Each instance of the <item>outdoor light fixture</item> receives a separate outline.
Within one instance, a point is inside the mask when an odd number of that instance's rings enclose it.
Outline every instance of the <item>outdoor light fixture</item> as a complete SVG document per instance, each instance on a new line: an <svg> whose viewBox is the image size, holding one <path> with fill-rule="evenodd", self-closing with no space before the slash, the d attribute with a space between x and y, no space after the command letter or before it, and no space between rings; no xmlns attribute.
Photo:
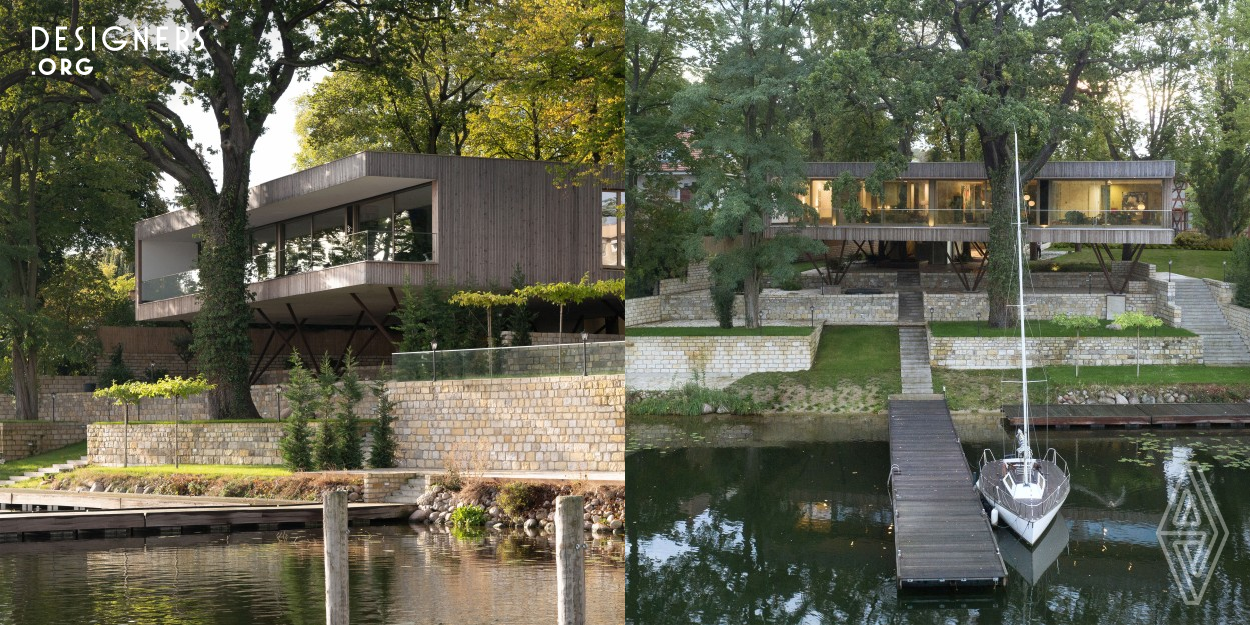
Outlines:
<svg viewBox="0 0 1250 625"><path fill-rule="evenodd" d="M276 417L278 421L281 421L281 411L282 389L282 385L276 385L277 409Z"/></svg>
<svg viewBox="0 0 1250 625"><path fill-rule="evenodd" d="M1092 276L1088 275L1087 276L1087 294L1092 294Z"/></svg>
<svg viewBox="0 0 1250 625"><path fill-rule="evenodd" d="M1168 281L1171 282L1172 280L1172 266L1173 260L1169 258L1168 262L1169 272L1169 276Z"/></svg>
<svg viewBox="0 0 1250 625"><path fill-rule="evenodd" d="M581 334L583 353L583 376L588 375L588 358L587 349L588 333L584 331Z"/></svg>
<svg viewBox="0 0 1250 625"><path fill-rule="evenodd" d="M437 341L431 341L431 353L432 375L432 381L437 381L436 358L436 354L438 345Z"/></svg>
<svg viewBox="0 0 1250 625"><path fill-rule="evenodd" d="M815 312L815 306L810 304L809 309L809 310L811 318L811 323L812 327L815 327L815 322L814 318Z"/></svg>
<svg viewBox="0 0 1250 625"><path fill-rule="evenodd" d="M1224 276L1222 281L1227 282L1227 260L1223 261L1223 274Z"/></svg>
<svg viewBox="0 0 1250 625"><path fill-rule="evenodd" d="M54 423L56 419L56 399L57 393L52 391L51 396L51 419Z"/></svg>
<svg viewBox="0 0 1250 625"><path fill-rule="evenodd" d="M977 313L977 338L981 338L981 322L982 314L979 310Z"/></svg>

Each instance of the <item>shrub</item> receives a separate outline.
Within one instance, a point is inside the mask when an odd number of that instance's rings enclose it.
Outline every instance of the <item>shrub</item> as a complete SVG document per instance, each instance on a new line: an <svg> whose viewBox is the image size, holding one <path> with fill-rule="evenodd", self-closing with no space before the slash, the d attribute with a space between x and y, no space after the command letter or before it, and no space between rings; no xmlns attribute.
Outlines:
<svg viewBox="0 0 1250 625"><path fill-rule="evenodd" d="M369 457L369 468L389 468L395 466L396 443L392 428L395 404L389 398L384 372L379 372L379 378L371 385L371 390L377 399L377 403L374 410L375 422L371 427L372 441Z"/></svg>
<svg viewBox="0 0 1250 625"><path fill-rule="evenodd" d="M780 282L778 286L781 290L790 291L795 291L802 290L803 287L801 275L795 274Z"/></svg>
<svg viewBox="0 0 1250 625"><path fill-rule="evenodd" d="M1209 249L1210 239L1207 235L1196 231L1184 231L1179 233L1175 236L1173 244L1177 247L1184 249L1196 250L1201 249Z"/></svg>
<svg viewBox="0 0 1250 625"><path fill-rule="evenodd" d="M504 485L500 488L496 498L496 503L509 517L518 518L525 512L534 506L535 489L532 485L521 482L512 482Z"/></svg>
<svg viewBox="0 0 1250 625"><path fill-rule="evenodd" d="M1064 218L1068 225L1083 225L1088 223L1089 221L1087 217L1083 212L1076 210L1066 211Z"/></svg>
<svg viewBox="0 0 1250 625"><path fill-rule="evenodd" d="M102 387L107 387L122 383L129 382L135 378L129 368L125 365L123 355L123 347L119 342L110 356L109 362L99 374L99 385Z"/></svg>
<svg viewBox="0 0 1250 625"><path fill-rule="evenodd" d="M735 290L732 286L728 286L721 284L716 284L711 287L711 294L713 303L719 326L722 328L729 328L733 327L733 306L735 298Z"/></svg>
<svg viewBox="0 0 1250 625"><path fill-rule="evenodd" d="M440 485L451 491L460 491L463 486L463 481L459 471L453 467L448 467L446 471L442 474L431 477L431 485Z"/></svg>
<svg viewBox="0 0 1250 625"><path fill-rule="evenodd" d="M1229 279L1235 284L1234 303L1240 306L1250 308L1250 239L1243 237L1238 239L1232 250L1232 257L1229 263Z"/></svg>
<svg viewBox="0 0 1250 625"><path fill-rule="evenodd" d="M450 521L453 527L462 529L484 526L488 519L485 509L480 506L471 504L456 508L451 514Z"/></svg>

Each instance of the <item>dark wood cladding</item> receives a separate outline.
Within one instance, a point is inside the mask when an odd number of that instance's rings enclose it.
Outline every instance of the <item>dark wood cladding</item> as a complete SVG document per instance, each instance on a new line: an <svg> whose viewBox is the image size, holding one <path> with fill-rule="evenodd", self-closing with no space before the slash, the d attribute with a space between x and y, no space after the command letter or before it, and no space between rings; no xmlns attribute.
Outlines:
<svg viewBox="0 0 1250 625"><path fill-rule="evenodd" d="M886 226L852 225L848 226L811 226L800 228L789 226L776 226L769 228L768 235L772 236L784 232L796 234L823 241L940 241L963 242L987 241L988 237L988 226ZM1029 241L1043 243L1067 242L1071 243L1142 244L1171 244L1175 233L1169 228L1133 227L1101 227L1028 227L1025 233Z"/></svg>
<svg viewBox="0 0 1250 625"><path fill-rule="evenodd" d="M1169 161L1053 161L1043 166L1038 175L1037 179L1170 179L1175 177L1176 163ZM984 164L975 162L942 162L938 163L910 163L899 179L966 180L987 180ZM807 172L810 179L833 179L847 172L860 179L868 177L876 168L876 163L850 162L807 162Z"/></svg>

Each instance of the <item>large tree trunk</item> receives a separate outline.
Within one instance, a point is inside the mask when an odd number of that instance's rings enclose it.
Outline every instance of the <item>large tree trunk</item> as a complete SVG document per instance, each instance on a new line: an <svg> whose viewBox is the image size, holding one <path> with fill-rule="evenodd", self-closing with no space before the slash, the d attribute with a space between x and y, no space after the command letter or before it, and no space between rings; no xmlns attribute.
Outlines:
<svg viewBox="0 0 1250 625"><path fill-rule="evenodd" d="M741 252L747 257L745 263L747 270L743 278L744 302L744 326L748 328L760 328L760 310L759 299L763 284L763 273L759 267L758 250L759 246L762 242L762 235L758 233L743 232Z"/></svg>
<svg viewBox="0 0 1250 625"><path fill-rule="evenodd" d="M1016 308L1018 287L1018 269L1016 256L1022 252L1016 248L1016 224L1015 181L1011 163L1007 163L989 172L991 191L991 209L989 220L988 258L986 264L986 277L990 327L1003 328L1015 325L1018 321Z"/></svg>
<svg viewBox="0 0 1250 625"><path fill-rule="evenodd" d="M12 363L14 396L16 415L18 419L27 420L38 420L39 404L39 396L37 366L38 362L37 349L33 346L24 348L22 339L15 336L11 353Z"/></svg>
<svg viewBox="0 0 1250 625"><path fill-rule="evenodd" d="M251 396L249 383L250 359L252 347L248 331L251 315L245 272L248 249L246 208L249 165L246 158L226 159L222 191L213 198L205 197L200 201L202 252L200 257L201 305L194 327L197 358L202 372L215 389L207 393L209 413L214 419L256 419L260 417Z"/></svg>
<svg viewBox="0 0 1250 625"><path fill-rule="evenodd" d="M37 420L39 411L38 370L38 347L36 331L39 252L37 236L38 218L35 173L24 167L39 162L40 139L35 138L31 143L32 157L25 162L20 158L15 158L12 165L13 227L22 231L15 242L27 250L10 261L12 280L5 295L10 299L13 310L11 334L11 361L16 418L23 420Z"/></svg>

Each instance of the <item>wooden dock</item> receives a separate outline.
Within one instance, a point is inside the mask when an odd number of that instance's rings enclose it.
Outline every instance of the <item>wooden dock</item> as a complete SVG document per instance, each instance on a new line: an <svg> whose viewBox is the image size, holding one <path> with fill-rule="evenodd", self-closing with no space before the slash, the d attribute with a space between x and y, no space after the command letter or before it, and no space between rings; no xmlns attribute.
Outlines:
<svg viewBox="0 0 1250 625"><path fill-rule="evenodd" d="M1206 427L1216 426L1243 427L1250 422L1250 403L1183 403L1177 404L1087 405L1030 405L1030 420L1033 427L1063 429L1075 427L1099 428L1110 427L1138 428L1143 427L1170 427L1183 426ZM1023 421L1021 405L1004 406L1005 417L1011 427L1020 427Z"/></svg>
<svg viewBox="0 0 1250 625"><path fill-rule="evenodd" d="M60 512L16 513L0 514L0 542L34 539L67 539L105 535L130 535L203 530L208 529L223 531L264 527L282 528L318 526L323 518L321 504L266 506L239 506ZM409 504L355 503L349 505L349 521L359 523L406 518L417 506Z"/></svg>
<svg viewBox="0 0 1250 625"><path fill-rule="evenodd" d="M991 587L1005 583L1007 572L979 495L975 491L971 473L945 401L939 396L895 396L889 402L891 470L891 498L894 512L897 582L899 588L968 587Z"/></svg>
<svg viewBox="0 0 1250 625"><path fill-rule="evenodd" d="M216 497L94 492L79 492L24 488L0 488L0 509L25 506L32 506L54 510L61 508L79 508L93 510L153 509L160 508L260 506L265 507L295 505L308 505L308 501L273 499Z"/></svg>

